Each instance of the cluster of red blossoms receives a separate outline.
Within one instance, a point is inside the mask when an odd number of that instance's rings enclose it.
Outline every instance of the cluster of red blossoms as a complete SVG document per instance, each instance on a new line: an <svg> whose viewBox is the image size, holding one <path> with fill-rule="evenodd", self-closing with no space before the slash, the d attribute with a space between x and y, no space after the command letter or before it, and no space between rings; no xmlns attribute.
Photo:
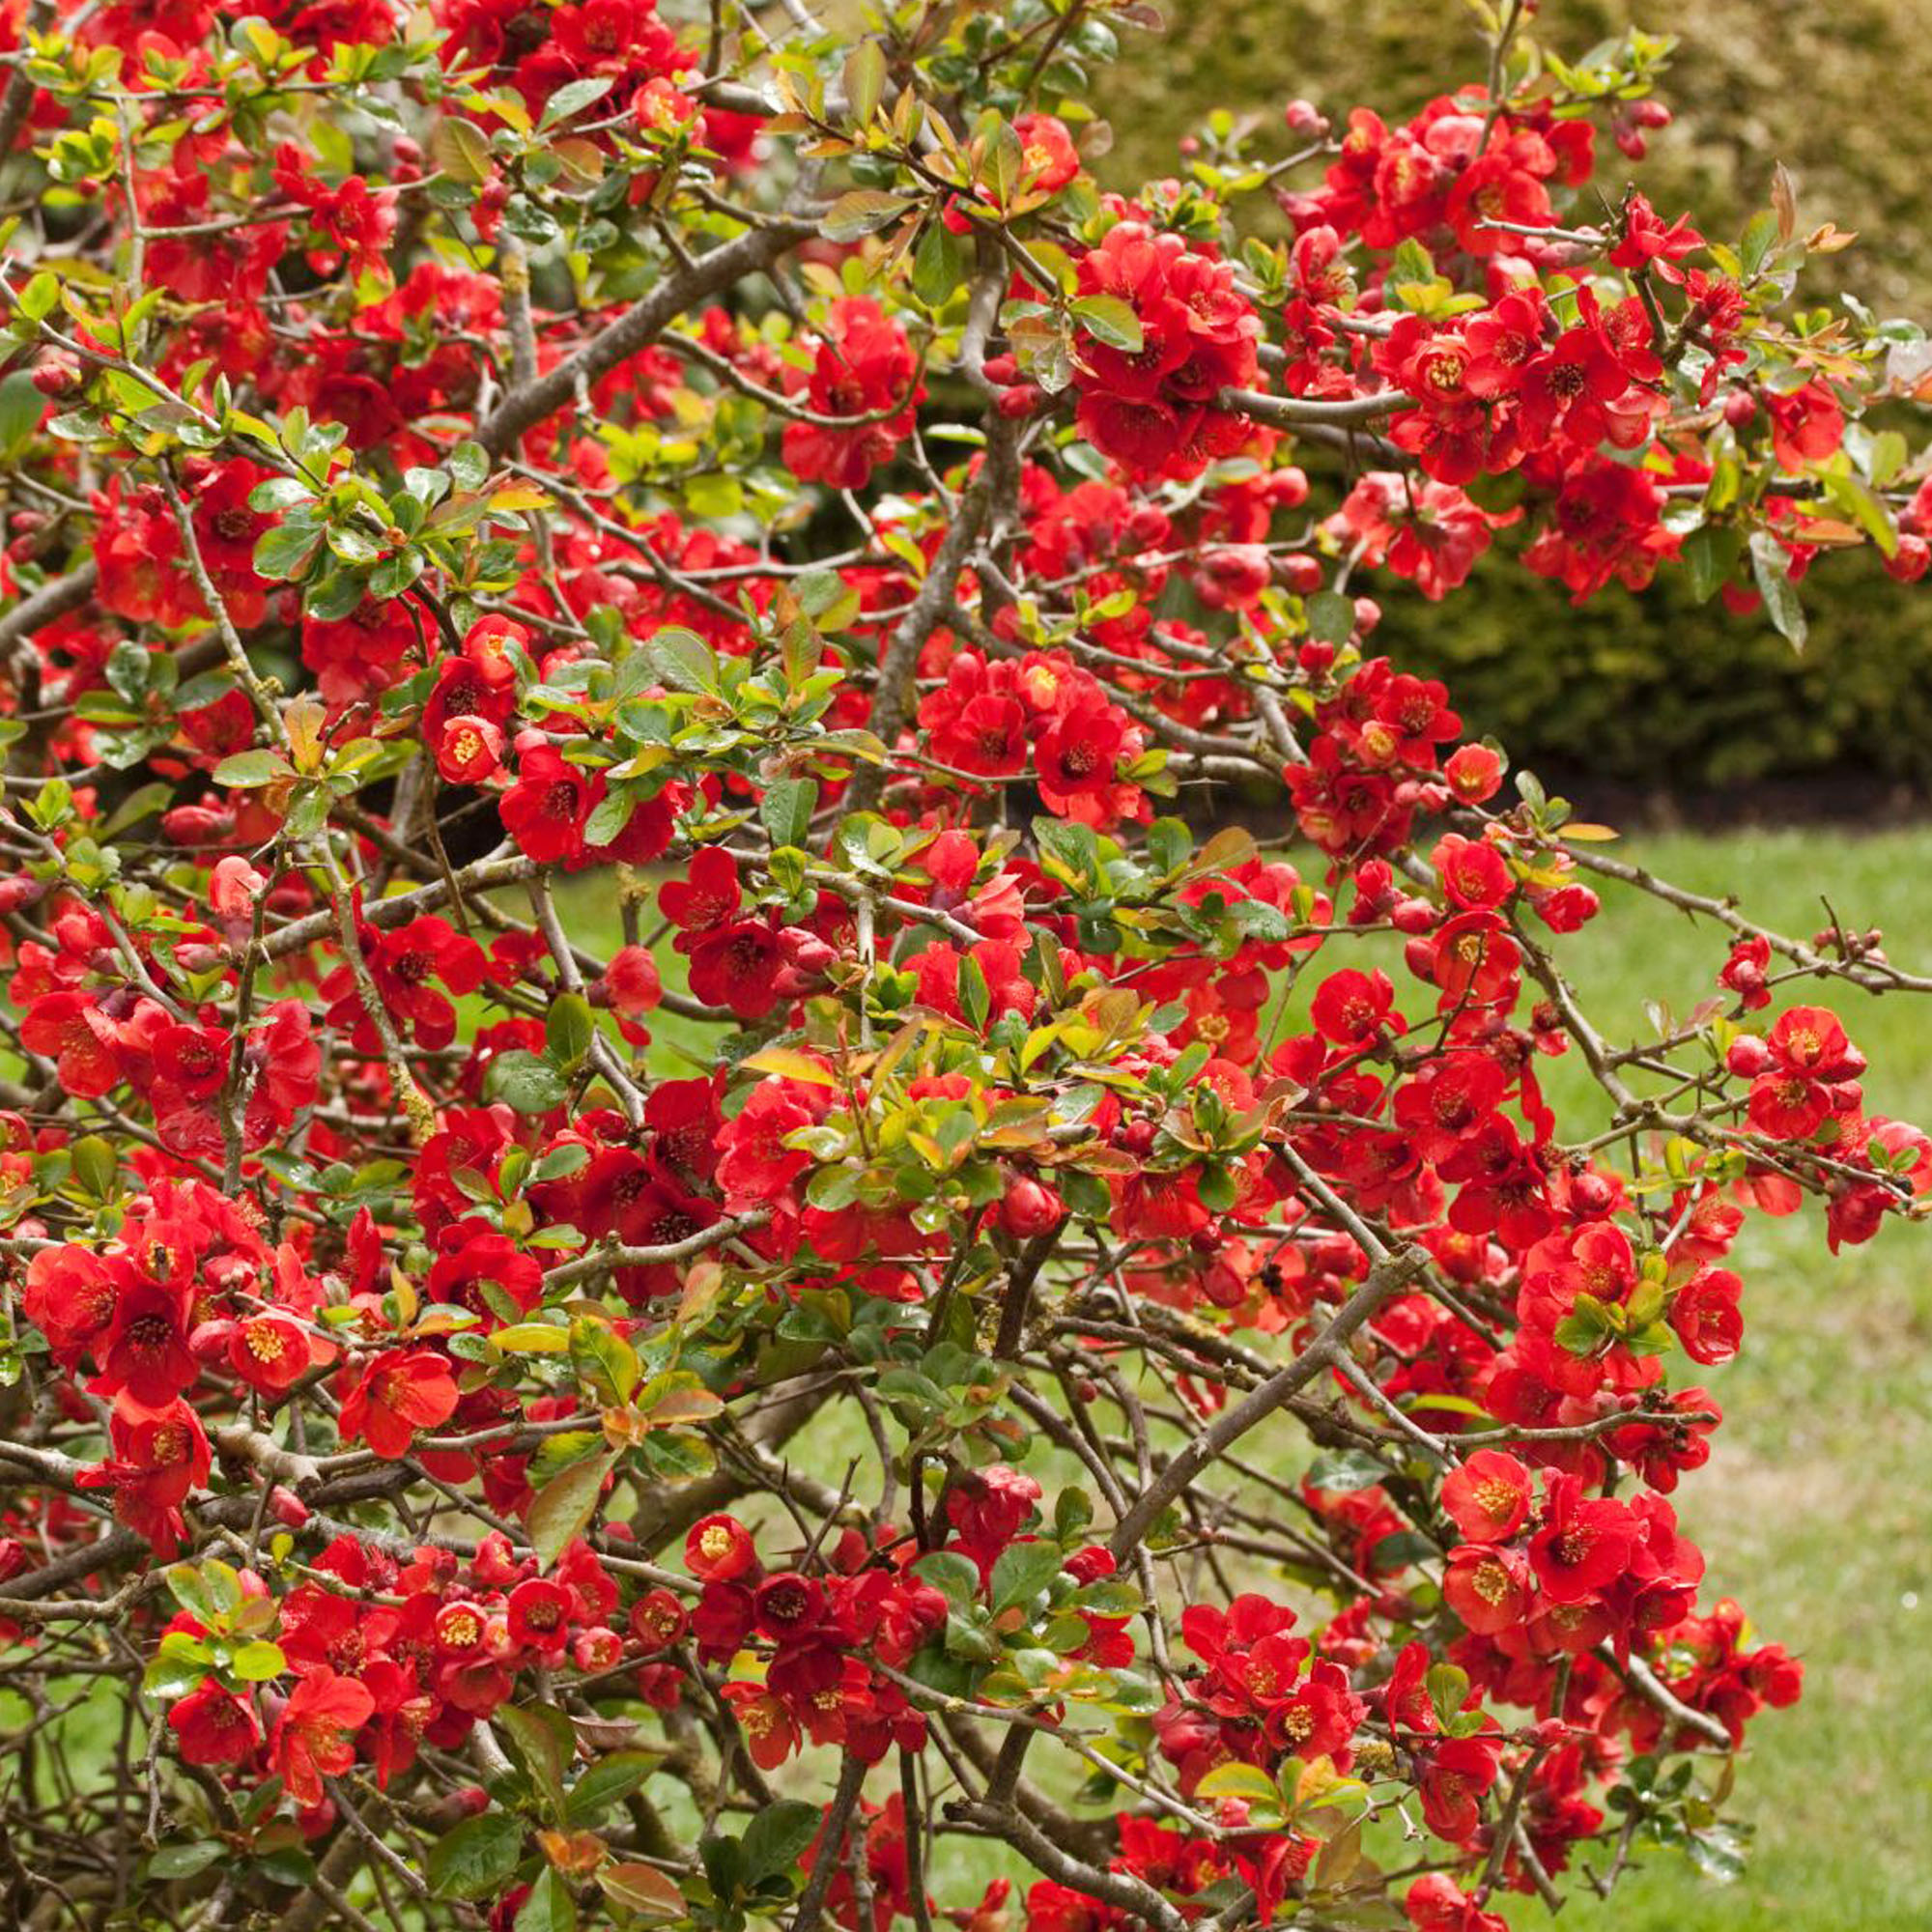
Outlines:
<svg viewBox="0 0 1932 1932"><path fill-rule="evenodd" d="M1094 445L1138 479L1196 476L1214 456L1232 454L1247 438L1244 420L1216 404L1223 388L1247 386L1255 378L1261 321L1236 288L1232 265L1135 219L1122 219L1078 263L1080 295L1104 298L1130 310L1140 341L1135 348L1117 346L1104 339L1084 339L1075 374L1080 430Z"/></svg>
<svg viewBox="0 0 1932 1932"><path fill-rule="evenodd" d="M879 1762L893 1747L916 1750L924 1743L925 1722L899 1689L866 1662L900 1670L946 1618L946 1600L940 1591L903 1569L878 1566L865 1538L854 1529L840 1535L822 1574L764 1571L748 1529L734 1518L717 1515L695 1523L685 1542L686 1564L704 1588L688 1615L676 1598L662 1588L641 1599L633 1613L633 1629L645 1628L667 1647L689 1629L701 1658L725 1662L770 1647L761 1682L733 1677L720 1691L742 1726L754 1762L767 1771L781 1765L809 1738L813 1745L835 1745L867 1764Z"/></svg>
<svg viewBox="0 0 1932 1932"><path fill-rule="evenodd" d="M315 1577L276 1598L259 1574L239 1572L242 1604L259 1604L269 1615L248 1621L271 1634L294 1689L270 1700L267 1734L252 1703L211 1677L171 1707L167 1718L184 1763L280 1776L311 1836L330 1829L338 1814L324 1782L364 1762L384 1790L415 1763L421 1747L460 1748L477 1724L509 1699L524 1669L570 1669L589 1675L639 1661L663 1646L647 1632L626 1636L611 1626L618 1604L618 1587L584 1543L572 1543L549 1576L539 1576L533 1560L515 1561L506 1537L489 1535L466 1565L444 1550L426 1547L396 1560L351 1537L336 1538L315 1559ZM213 1634L192 1612L183 1609L161 1634L200 1641ZM289 1497L284 1518L298 1524L304 1511ZM359 1600L372 1592L385 1600L373 1610Z"/></svg>
<svg viewBox="0 0 1932 1932"><path fill-rule="evenodd" d="M943 766L977 779L1004 780L1030 772L1049 812L1101 829L1150 816L1144 792L1121 777L1147 750L1148 733L1109 696L1098 681L1058 651L989 659L970 650L948 656L944 679L922 699L918 717L932 757Z"/></svg>

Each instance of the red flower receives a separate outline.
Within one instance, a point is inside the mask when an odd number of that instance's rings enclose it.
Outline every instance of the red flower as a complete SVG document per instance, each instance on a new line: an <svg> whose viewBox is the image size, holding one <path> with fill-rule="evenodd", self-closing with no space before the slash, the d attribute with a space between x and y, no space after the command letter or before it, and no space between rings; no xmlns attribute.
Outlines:
<svg viewBox="0 0 1932 1932"><path fill-rule="evenodd" d="M210 1446L198 1415L184 1400L176 1399L160 1408L150 1409L124 1393L116 1402L109 1420L110 1459L99 1466L81 1470L75 1480L82 1489L114 1488L117 1518L148 1539L157 1557L172 1558L185 1526L180 1506L190 1490L207 1482L211 1464Z"/></svg>
<svg viewBox="0 0 1932 1932"><path fill-rule="evenodd" d="M822 1589L815 1581L794 1571L772 1574L759 1583L753 1595L754 1625L760 1634L781 1643L802 1640L815 1633L825 1610Z"/></svg>
<svg viewBox="0 0 1932 1932"><path fill-rule="evenodd" d="M503 733L492 721L467 714L446 719L434 750L438 773L449 783L481 785L500 768L504 745Z"/></svg>
<svg viewBox="0 0 1932 1932"><path fill-rule="evenodd" d="M589 783L584 771L569 763L552 745L540 743L520 753L518 777L498 804L503 825L524 854L541 865L562 864L582 852L582 826L589 810Z"/></svg>
<svg viewBox="0 0 1932 1932"><path fill-rule="evenodd" d="M76 1097L95 1097L107 1094L124 1079L115 1028L98 1009L91 996L76 992L53 992L34 1001L20 1024L19 1040L29 1051L55 1059L62 1088Z"/></svg>
<svg viewBox="0 0 1932 1932"><path fill-rule="evenodd" d="M811 1164L810 1155L786 1144L789 1137L824 1118L827 1096L824 1091L775 1078L756 1086L738 1113L719 1130L716 1181L732 1210L774 1202L783 1196L791 1181Z"/></svg>
<svg viewBox="0 0 1932 1932"><path fill-rule="evenodd" d="M519 1646L553 1655L560 1653L568 1641L570 1627L570 1599L568 1593L554 1580L533 1577L519 1583L507 1599L506 1613L510 1638Z"/></svg>
<svg viewBox="0 0 1932 1932"><path fill-rule="evenodd" d="M71 1364L112 1321L119 1296L132 1282L132 1273L125 1262L98 1256L78 1244L67 1243L40 1250L30 1261L23 1297L25 1316L47 1337L56 1357Z"/></svg>
<svg viewBox="0 0 1932 1932"><path fill-rule="evenodd" d="M280 1396L313 1367L333 1357L333 1346L310 1335L297 1321L281 1314L265 1313L248 1316L233 1323L226 1349L229 1365L241 1379L269 1397Z"/></svg>
<svg viewBox="0 0 1932 1932"><path fill-rule="evenodd" d="M343 1438L362 1437L379 1456L397 1461L408 1454L415 1431L444 1423L456 1408L458 1391L447 1361L428 1350L393 1350L375 1356L343 1398L339 1421Z"/></svg>
<svg viewBox="0 0 1932 1932"><path fill-rule="evenodd" d="M1027 174L1026 185L1041 193L1053 194L1072 181L1080 173L1080 160L1065 124L1054 115L1033 112L1018 116L1012 127L1022 142L1022 153Z"/></svg>
<svg viewBox="0 0 1932 1932"><path fill-rule="evenodd" d="M1421 1763L1420 1793L1425 1823L1439 1836L1457 1844L1472 1837L1482 1821L1482 1797L1493 1786L1500 1767L1501 1739L1480 1735L1441 1741L1429 1747Z"/></svg>
<svg viewBox="0 0 1932 1932"><path fill-rule="evenodd" d="M1320 1034L1340 1045L1353 1047L1374 1039L1390 1016L1394 988L1387 975L1377 969L1367 974L1355 969L1345 969L1328 976L1318 988L1311 1005L1310 1017Z"/></svg>
<svg viewBox="0 0 1932 1932"><path fill-rule="evenodd" d="M1555 1604L1584 1604L1599 1594L1624 1571L1634 1541L1634 1526L1628 1507L1612 1500L1585 1500L1579 1480L1572 1474L1548 1475L1544 1525L1530 1541L1528 1556L1545 1597Z"/></svg>
<svg viewBox="0 0 1932 1932"><path fill-rule="evenodd" d="M1488 910L1503 904L1515 888L1503 853L1487 841L1469 839L1456 834L1446 834L1440 838L1429 856L1449 900L1463 912Z"/></svg>
<svg viewBox="0 0 1932 1932"><path fill-rule="evenodd" d="M775 922L768 920L736 922L706 934L692 947L689 977L692 997L710 1007L726 1009L743 1020L763 1018L781 1002L780 973L784 957Z"/></svg>
<svg viewBox="0 0 1932 1932"><path fill-rule="evenodd" d="M182 1291L136 1279L118 1294L111 1327L96 1350L102 1372L94 1384L99 1393L112 1395L125 1390L135 1402L151 1408L161 1408L193 1385L198 1369L186 1336L187 1298Z"/></svg>
<svg viewBox="0 0 1932 1932"><path fill-rule="evenodd" d="M394 1017L412 1028L419 1044L432 1049L447 1044L455 1035L455 1010L447 994L462 996L474 992L482 982L487 962L480 947L439 916L425 916L365 941L365 955L384 1003Z"/></svg>
<svg viewBox="0 0 1932 1932"><path fill-rule="evenodd" d="M1675 264L1703 245L1703 239L1683 215L1666 226L1644 195L1634 192L1626 204L1624 233L1607 258L1612 266L1634 270L1652 269L1666 280L1677 281L1683 278Z"/></svg>
<svg viewBox="0 0 1932 1932"><path fill-rule="evenodd" d="M231 1038L221 1028L173 1025L156 1036L151 1046L157 1075L195 1100L213 1096L223 1085L230 1067Z"/></svg>
<svg viewBox="0 0 1932 1932"><path fill-rule="evenodd" d="M535 1258L520 1251L506 1236L478 1223L465 1221L444 1230L438 1239L441 1251L431 1264L426 1288L430 1300L468 1307L481 1318L483 1328L520 1320L540 1304L543 1294L542 1267Z"/></svg>
<svg viewBox="0 0 1932 1932"><path fill-rule="evenodd" d="M1715 1366L1736 1356L1744 1328L1738 1304L1743 1286L1738 1276L1724 1269L1703 1268L1679 1290L1671 1301L1669 1321L1688 1355L1700 1364Z"/></svg>
<svg viewBox="0 0 1932 1932"><path fill-rule="evenodd" d="M364 1684L323 1667L304 1677L274 1724L270 1739L271 1763L298 1806L309 1809L324 1803L323 1778L347 1772L355 1761L353 1736L375 1713L375 1700Z"/></svg>
<svg viewBox="0 0 1932 1932"><path fill-rule="evenodd" d="M1501 1542L1515 1535L1528 1519L1532 1495L1532 1478L1529 1470L1514 1457L1501 1451L1478 1450L1445 1479L1441 1493L1442 1507L1464 1536L1475 1542Z"/></svg>
<svg viewBox="0 0 1932 1932"><path fill-rule="evenodd" d="M724 1582L742 1576L756 1566L755 1547L745 1525L729 1515L714 1515L699 1520L688 1532L685 1547L685 1562L693 1575L705 1582Z"/></svg>
<svg viewBox="0 0 1932 1932"><path fill-rule="evenodd" d="M661 1587L650 1590L633 1605L630 1615L630 1628L634 1639L648 1652L659 1652L668 1649L682 1639L690 1624L690 1619L680 1600L669 1590Z"/></svg>
<svg viewBox="0 0 1932 1932"><path fill-rule="evenodd" d="M624 946L611 955L601 981L601 996L615 1012L632 1020L656 1008L662 1000L662 983L655 960L648 949L640 946Z"/></svg>
<svg viewBox="0 0 1932 1932"><path fill-rule="evenodd" d="M1532 1576L1526 1559L1512 1548L1487 1545L1463 1545L1450 1552L1442 1586L1444 1600L1471 1633L1492 1634L1522 1626L1530 1612L1533 1596Z"/></svg>
<svg viewBox="0 0 1932 1932"><path fill-rule="evenodd" d="M786 424L781 440L783 460L795 476L839 489L861 489L878 465L890 462L912 429L911 406L922 392L916 383L917 365L903 330L867 298L840 297L830 305L827 336L818 342L810 373L788 366L785 378L788 389L820 416L876 418L838 427L797 421Z"/></svg>
<svg viewBox="0 0 1932 1932"><path fill-rule="evenodd" d="M801 1728L783 1703L761 1685L727 1681L720 1693L737 1718L744 1732L753 1761L763 1771L777 1770L802 1744Z"/></svg>
<svg viewBox="0 0 1932 1932"><path fill-rule="evenodd" d="M1415 1932L1508 1932L1507 1922L1501 1916L1484 1911L1449 1875L1437 1872L1416 1879L1405 1895L1404 1908Z"/></svg>
<svg viewBox="0 0 1932 1932"><path fill-rule="evenodd" d="M262 1731L251 1705L206 1678L196 1690L171 1707L167 1720L177 1736L179 1752L184 1763L208 1766L247 1762L262 1742Z"/></svg>
<svg viewBox="0 0 1932 1932"><path fill-rule="evenodd" d="M684 879L668 879L659 888L659 907L665 918L679 929L678 951L691 952L696 937L714 932L734 920L743 899L735 859L723 847L706 845L694 854Z"/></svg>

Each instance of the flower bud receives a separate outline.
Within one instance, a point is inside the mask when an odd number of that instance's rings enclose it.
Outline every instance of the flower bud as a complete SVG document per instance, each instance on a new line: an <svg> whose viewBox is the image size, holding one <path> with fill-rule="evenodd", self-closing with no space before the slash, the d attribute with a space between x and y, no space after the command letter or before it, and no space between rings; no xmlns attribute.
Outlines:
<svg viewBox="0 0 1932 1932"><path fill-rule="evenodd" d="M1311 595L1321 588L1326 576L1321 560L1307 553L1292 553L1276 559L1274 568L1277 579L1293 593L1302 596Z"/></svg>
<svg viewBox="0 0 1932 1932"><path fill-rule="evenodd" d="M81 385L83 378L78 362L70 355L56 352L42 358L32 372L31 380L34 387L44 397L57 398L67 395Z"/></svg>
<svg viewBox="0 0 1932 1932"><path fill-rule="evenodd" d="M1900 582L1915 582L1923 577L1932 565L1932 545L1922 536L1907 534L1899 536L1896 551L1892 556L1885 560L1884 566L1888 574Z"/></svg>
<svg viewBox="0 0 1932 1932"><path fill-rule="evenodd" d="M1000 1219L1007 1232L1018 1239L1029 1239L1049 1233L1065 1218L1065 1205L1057 1193L1030 1177L1016 1175L1009 1180L1000 1208Z"/></svg>

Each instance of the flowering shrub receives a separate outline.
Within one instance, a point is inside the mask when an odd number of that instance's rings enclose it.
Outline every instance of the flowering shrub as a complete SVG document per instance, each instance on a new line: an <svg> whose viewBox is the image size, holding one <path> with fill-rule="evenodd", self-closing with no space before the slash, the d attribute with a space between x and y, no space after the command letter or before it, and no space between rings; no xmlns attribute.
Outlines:
<svg viewBox="0 0 1932 1932"><path fill-rule="evenodd" d="M1916 327L1792 303L1804 259L1848 238L1799 223L1791 184L1731 242L1654 211L1603 150L1640 156L1665 43L1639 34L1570 65L1503 10L1487 71L1395 127L1368 109L1210 122L1178 178L1103 192L1093 81L1142 5L901 10L854 38L632 1L264 7L31 0L0 100L6 200L5 1030L0 1621L19 1773L0 1800L14 1917L174 1925L884 1927L1385 1926L1496 1932L1502 1896L1614 1877L1657 1843L1730 1870L1732 1753L1801 1668L1707 1580L1671 1498L1709 1457L1747 1292L1728 1261L1745 1218L1819 1205L1833 1249L1922 1211L1927 1137L1866 1109L1863 1060L1826 991L1927 991L1855 926L1786 936L1628 866L1378 644L1376 573L1446 596L1509 556L1587 599L1673 571L1802 641L1800 585L1822 552L1869 542L1903 579L1926 570L1932 486L1889 414L1932 366ZM1713 935L1703 997L1627 1042L1592 1023L1571 985L1605 877L1662 895ZM1559 1119L1538 1067L1568 1054L1596 1101ZM1191 830L1240 798L1267 832Z"/></svg>

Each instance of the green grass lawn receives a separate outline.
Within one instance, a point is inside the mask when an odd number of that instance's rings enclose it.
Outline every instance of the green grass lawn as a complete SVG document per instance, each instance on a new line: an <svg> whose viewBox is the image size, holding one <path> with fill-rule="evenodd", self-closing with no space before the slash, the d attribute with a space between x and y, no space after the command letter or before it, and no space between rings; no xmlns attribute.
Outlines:
<svg viewBox="0 0 1932 1932"><path fill-rule="evenodd" d="M1709 1555L1708 1596L1737 1596L1762 1632L1805 1658L1806 1696L1794 1711L1765 1714L1752 1732L1732 1809L1757 1831L1747 1877L1729 1889L1704 1883L1686 1862L1660 1855L1626 1878L1608 1906L1581 1895L1563 1914L1576 1932L1901 1932L1932 1923L1932 1231L1890 1226L1872 1244L1831 1257L1819 1215L1751 1222L1734 1259L1747 1283L1745 1352L1707 1376L1727 1415L1710 1464L1686 1481L1677 1498L1687 1528ZM1679 884L1715 895L1735 892L1750 915L1778 929L1807 935L1826 923L1821 891L1849 926L1882 925L1893 957L1921 970L1932 965L1932 828L1861 836L1833 831L1634 838L1614 849ZM1680 1014L1710 993L1727 949L1722 932L1613 885L1598 923L1560 951L1594 1018L1614 1038L1645 1032L1644 1002L1659 999ZM1932 1000L1838 991L1831 997L1873 1065L1866 1090L1872 1108L1932 1125ZM705 1028L664 1016L653 1068L677 1074L708 1060ZM1587 1077L1574 1056L1542 1065L1548 1091L1567 1122L1591 1109ZM614 907L580 886L566 905L573 933L592 946L614 939ZM1546 1922L1540 1905L1511 1908L1526 1929Z"/></svg>

